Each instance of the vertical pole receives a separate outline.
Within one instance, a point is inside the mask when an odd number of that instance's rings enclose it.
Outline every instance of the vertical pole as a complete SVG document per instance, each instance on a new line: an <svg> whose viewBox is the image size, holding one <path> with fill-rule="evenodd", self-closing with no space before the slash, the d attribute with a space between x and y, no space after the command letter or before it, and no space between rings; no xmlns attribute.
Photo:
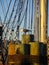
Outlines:
<svg viewBox="0 0 49 65"><path fill-rule="evenodd" d="M40 0L40 21L41 25L40 23L41 27L41 30L40 28L41 32L41 34L40 32L41 36L40 41L43 42L47 43L46 42L48 33L47 35L47 24L48 20L47 22L48 18L48 0Z"/></svg>

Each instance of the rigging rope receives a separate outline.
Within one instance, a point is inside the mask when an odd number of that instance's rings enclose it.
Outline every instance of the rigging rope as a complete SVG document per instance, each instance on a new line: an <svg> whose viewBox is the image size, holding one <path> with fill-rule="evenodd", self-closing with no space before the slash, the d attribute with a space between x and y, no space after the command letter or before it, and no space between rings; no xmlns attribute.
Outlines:
<svg viewBox="0 0 49 65"><path fill-rule="evenodd" d="M7 25L8 26L10 22L11 18L13 14L15 5L17 0L15 0L14 3L12 11L9 19L8 22L7 22L5 27L4 27L5 29Z"/></svg>
<svg viewBox="0 0 49 65"><path fill-rule="evenodd" d="M10 0L8 8L4 19L4 24L6 21L7 15L10 7L10 3L11 5L12 0Z"/></svg>
<svg viewBox="0 0 49 65"><path fill-rule="evenodd" d="M33 0L32 1L32 8L31 19L31 28L32 30L33 22ZM32 33L32 32L31 31L31 33Z"/></svg>
<svg viewBox="0 0 49 65"><path fill-rule="evenodd" d="M1 0L0 1L0 3L2 7L3 15L5 15L5 11L2 4Z"/></svg>
<svg viewBox="0 0 49 65"><path fill-rule="evenodd" d="M16 11L13 22L12 24L14 24L15 20L18 14L19 15L20 14L22 10L23 2L20 1L22 0L20 0Z"/></svg>
<svg viewBox="0 0 49 65"><path fill-rule="evenodd" d="M28 6L28 0L27 1L27 3L25 11L22 18L18 24L18 26L20 26L24 17L26 10Z"/></svg>
<svg viewBox="0 0 49 65"><path fill-rule="evenodd" d="M27 3L27 7L25 13L25 18L24 23L24 27L26 30L27 22L27 14L28 4L28 0Z"/></svg>
<svg viewBox="0 0 49 65"><path fill-rule="evenodd" d="M23 15L19 23L15 23L17 24L13 27L15 28L15 27L20 25L22 20L23 20L25 12L21 15ZM24 6L23 4L22 10L19 11L19 13L23 11L24 7ZM15 17L16 19L17 15L15 15ZM17 12L15 13L17 14ZM18 22L18 21L17 20L17 22Z"/></svg>

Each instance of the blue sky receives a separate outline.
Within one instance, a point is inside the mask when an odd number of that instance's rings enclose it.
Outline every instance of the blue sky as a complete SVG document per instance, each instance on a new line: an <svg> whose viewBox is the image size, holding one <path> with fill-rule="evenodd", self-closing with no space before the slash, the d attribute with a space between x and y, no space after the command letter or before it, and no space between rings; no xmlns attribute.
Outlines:
<svg viewBox="0 0 49 65"><path fill-rule="evenodd" d="M0 0L0 16L1 16L2 21L4 23L4 20L10 0ZM12 0L11 4L9 9L8 16L6 17L6 21L5 21L7 23L10 17L10 15L12 11L13 5L14 5L14 2L15 0ZM14 10L14 12L10 21L11 22L9 25L10 25L10 28L11 28L11 24L13 20L15 15L15 12L16 12L16 6ZM28 0L29 4L30 4L30 18L31 18L31 11L33 10L31 8L33 8L31 7L33 5L31 4L32 0ZM32 25L28 23L29 20L29 14L27 13L27 23L28 25L27 25L27 29L29 25ZM20 28L23 28L24 24L23 24L24 22L22 23ZM28 10L29 10L29 7L28 7ZM16 4L18 3L16 2ZM16 18L16 19L18 19ZM31 21L31 19L30 20ZM18 0L19 1L19 0ZM25 0L24 1L25 1ZM27 1L27 0L26 1ZM29 11L28 11L29 12ZM15 20L16 21L16 20Z"/></svg>
<svg viewBox="0 0 49 65"><path fill-rule="evenodd" d="M6 14L7 10L10 0L0 0L0 15L2 20L2 23L4 21L4 18ZM9 9L8 15L6 19L6 24L10 16L14 3L15 0L12 0L11 4ZM12 22L13 19L14 19L14 16L16 11L16 7L15 6L14 13L13 13L13 16L12 15L11 22ZM49 12L48 12L48 29L49 29ZM30 7L31 7L31 2L32 2L32 0L28 0L30 2ZM49 0L48 0L48 11L49 11ZM22 23L20 28L22 28L23 27L23 23ZM48 36L49 36L49 30L48 30ZM30 8L30 12L31 12L31 8ZM27 21L30 19L28 18ZM27 24L28 24L28 21ZM29 16L29 14L28 15ZM2 7L3 7L3 8ZM30 16L31 16L31 15ZM15 20L16 21L16 20ZM11 23L10 23L11 24ZM11 25L10 25L11 26ZM34 26L33 26L34 27ZM34 30L34 29L33 29Z"/></svg>

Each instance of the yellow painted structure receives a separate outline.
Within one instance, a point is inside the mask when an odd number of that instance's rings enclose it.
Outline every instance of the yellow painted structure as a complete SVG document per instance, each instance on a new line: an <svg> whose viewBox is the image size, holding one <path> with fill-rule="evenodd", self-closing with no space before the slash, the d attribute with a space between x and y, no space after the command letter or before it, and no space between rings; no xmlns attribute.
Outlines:
<svg viewBox="0 0 49 65"><path fill-rule="evenodd" d="M21 54L23 55L24 53L24 44L16 44L10 43L8 49L8 55L10 55Z"/></svg>
<svg viewBox="0 0 49 65"><path fill-rule="evenodd" d="M16 54L15 49L15 44L11 43L9 43L8 51L8 55L15 55Z"/></svg>
<svg viewBox="0 0 49 65"><path fill-rule="evenodd" d="M26 50L24 50L28 48L29 50L27 52L30 51L30 48L29 48L30 44L18 44L17 46L16 44L15 51L16 49L16 54L20 54L24 55L26 53ZM29 45L28 47L25 46Z"/></svg>
<svg viewBox="0 0 49 65"><path fill-rule="evenodd" d="M24 44L16 44L15 49L16 54L22 54L23 56L24 52Z"/></svg>
<svg viewBox="0 0 49 65"><path fill-rule="evenodd" d="M48 0L40 0L40 36L41 34L40 39L41 42L46 42L47 38L47 25L48 27L47 22L48 18L47 20L48 16L47 14L48 12Z"/></svg>
<svg viewBox="0 0 49 65"><path fill-rule="evenodd" d="M24 44L17 44L9 43L8 54L9 55L22 54L23 56L25 52L24 49ZM30 45L30 49L29 52L30 50L30 55L39 55L39 43L37 42L31 42L29 43Z"/></svg>
<svg viewBox="0 0 49 65"><path fill-rule="evenodd" d="M20 45L20 44L16 44L15 47L15 51L17 55L17 51L19 51Z"/></svg>
<svg viewBox="0 0 49 65"><path fill-rule="evenodd" d="M27 34L23 34L22 37L22 44L28 44L30 40L30 35L29 34L25 35Z"/></svg>
<svg viewBox="0 0 49 65"><path fill-rule="evenodd" d="M21 44L20 47L20 52L23 56L24 54L24 44Z"/></svg>
<svg viewBox="0 0 49 65"><path fill-rule="evenodd" d="M30 42L30 55L40 56L39 55L39 43L37 42Z"/></svg>

